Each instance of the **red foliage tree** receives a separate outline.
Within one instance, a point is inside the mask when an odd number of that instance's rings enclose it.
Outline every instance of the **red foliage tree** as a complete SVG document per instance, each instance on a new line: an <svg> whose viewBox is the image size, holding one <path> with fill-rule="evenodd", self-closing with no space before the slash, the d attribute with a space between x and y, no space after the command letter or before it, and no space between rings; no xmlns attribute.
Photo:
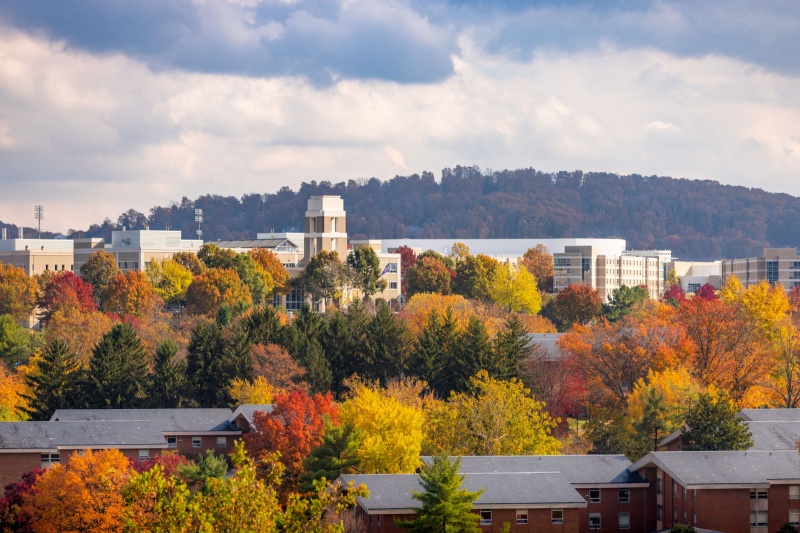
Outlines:
<svg viewBox="0 0 800 533"><path fill-rule="evenodd" d="M417 258L415 252L409 247L404 245L398 248L397 252L400 253L401 258L400 269L401 279L405 280L406 276L407 270L416 264ZM405 282L401 286L402 294L406 297L408 297L407 288Z"/></svg>
<svg viewBox="0 0 800 533"><path fill-rule="evenodd" d="M93 297L93 287L70 271L61 271L52 275L47 282L37 303L38 307L44 310L43 320L47 322L57 310L65 311L71 308L77 309L83 312L91 312L97 310L97 305Z"/></svg>
<svg viewBox="0 0 800 533"><path fill-rule="evenodd" d="M699 288L695 293L695 296L707 300L714 300L716 297L716 292L714 287L709 283L707 283Z"/></svg>
<svg viewBox="0 0 800 533"><path fill-rule="evenodd" d="M663 301L677 305L685 301L686 297L684 292L680 285L671 285L665 292L663 297Z"/></svg>
<svg viewBox="0 0 800 533"><path fill-rule="evenodd" d="M26 497L32 490L36 481L45 470L39 469L35 469L22 475L21 479L6 485L3 496L0 500L0 530L5 531L12 531L22 533L33 533L34 531L31 514L21 507Z"/></svg>
<svg viewBox="0 0 800 533"><path fill-rule="evenodd" d="M257 459L263 459L275 452L280 452L280 459L285 467L285 478L284 489L289 490L297 486L303 471L303 462L313 447L321 444L326 427L326 418L334 425L338 424L338 410L330 393L324 395L316 394L310 397L304 389L295 389L287 393L275 394L273 410L269 413L255 412L253 419L253 431L243 436L248 454Z"/></svg>
<svg viewBox="0 0 800 533"><path fill-rule="evenodd" d="M559 292L555 300L555 318L561 323L563 328L567 329L574 324L587 324L601 315L602 301L596 290L587 285L577 285L571 284L565 289Z"/></svg>
<svg viewBox="0 0 800 533"><path fill-rule="evenodd" d="M181 466L188 464L188 458L177 453L166 453L146 460L136 460L131 458L131 467L138 473L142 473L148 471L158 464L163 467L165 476L175 475Z"/></svg>

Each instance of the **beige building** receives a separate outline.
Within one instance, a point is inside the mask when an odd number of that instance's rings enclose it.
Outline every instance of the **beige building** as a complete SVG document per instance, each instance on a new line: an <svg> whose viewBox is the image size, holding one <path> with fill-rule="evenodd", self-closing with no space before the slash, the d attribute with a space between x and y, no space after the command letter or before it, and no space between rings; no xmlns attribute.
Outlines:
<svg viewBox="0 0 800 533"><path fill-rule="evenodd" d="M30 276L37 275L47 271L55 271L72 270L74 263L73 241L68 239L0 239L0 262L16 266L23 269Z"/></svg>
<svg viewBox="0 0 800 533"><path fill-rule="evenodd" d="M667 272L674 271L679 278L681 287L686 294L693 293L700 289L703 285L710 284L716 289L720 288L722 276L722 261L706 262L695 262L674 260L666 263L666 268Z"/></svg>
<svg viewBox="0 0 800 533"><path fill-rule="evenodd" d="M554 293L558 293L572 284L586 284L597 290L603 301L607 301L614 290L624 285L629 287L642 286L647 288L651 298L658 299L664 292L664 272L663 253L654 253L646 255L634 255L632 251L619 255L604 255L594 246L566 246L564 253L554 253Z"/></svg>
<svg viewBox="0 0 800 533"><path fill-rule="evenodd" d="M203 240L182 240L180 231L149 230L112 231L111 243L107 243L102 239L75 239L75 250L74 271L79 274L81 265L94 253L101 250L114 256L121 271L135 270L142 271L150 261L160 261L171 258L175 253L187 251L196 254L203 244Z"/></svg>
<svg viewBox="0 0 800 533"><path fill-rule="evenodd" d="M736 276L745 287L756 284L764 280L774 285L782 285L787 291L800 285L800 258L795 248L764 248L762 257L739 259L726 259L722 261L722 275L723 281L732 275Z"/></svg>

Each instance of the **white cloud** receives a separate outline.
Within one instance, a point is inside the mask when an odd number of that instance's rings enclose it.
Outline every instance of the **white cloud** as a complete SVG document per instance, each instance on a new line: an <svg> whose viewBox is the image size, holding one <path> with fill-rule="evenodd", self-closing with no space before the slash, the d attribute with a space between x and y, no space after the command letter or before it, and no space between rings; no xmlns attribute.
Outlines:
<svg viewBox="0 0 800 533"><path fill-rule="evenodd" d="M0 42L0 221L32 224L32 205L45 204L47 229L83 228L131 208L146 212L152 206L209 193L239 196L251 192L272 192L285 185L296 187L301 181L380 177L472 164L497 169L532 166L547 171L576 169L703 178L800 194L800 182L786 178L800 175L800 79L771 73L735 60L714 56L686 59L653 50L620 50L610 45L584 53L539 53L525 62L483 53L466 37L462 38L453 76L437 84L399 84L390 82L347 80L322 88L291 77L261 79L152 69L121 55L93 56L64 46L3 27Z"/></svg>

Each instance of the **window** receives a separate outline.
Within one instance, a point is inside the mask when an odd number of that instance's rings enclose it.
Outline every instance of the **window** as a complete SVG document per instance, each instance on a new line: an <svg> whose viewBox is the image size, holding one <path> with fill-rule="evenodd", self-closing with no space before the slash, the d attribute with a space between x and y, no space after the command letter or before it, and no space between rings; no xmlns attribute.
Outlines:
<svg viewBox="0 0 800 533"><path fill-rule="evenodd" d="M60 453L42 453L41 456L41 468L43 469L50 468L56 464L60 462Z"/></svg>
<svg viewBox="0 0 800 533"><path fill-rule="evenodd" d="M673 479L672 483L672 487L673 489L672 494L673 492L673 497L677 496L677 489L678 485Z"/></svg>
<svg viewBox="0 0 800 533"><path fill-rule="evenodd" d="M388 272L395 273L397 272L397 263L393 262L389 263L388 262L387 269L388 267Z"/></svg>
<svg viewBox="0 0 800 533"><path fill-rule="evenodd" d="M789 268L792 269L800 269L800 261L791 261L789 264Z"/></svg>
<svg viewBox="0 0 800 533"><path fill-rule="evenodd" d="M128 262L126 261L122 264L124 264L124 269L128 269Z"/></svg>
<svg viewBox="0 0 800 533"><path fill-rule="evenodd" d="M138 453L139 459L140 460L146 460L150 458L149 455L149 449L139 449Z"/></svg>
<svg viewBox="0 0 800 533"><path fill-rule="evenodd" d="M396 282L390 282L389 284L389 288L391 289L395 289L395 291L398 287L398 283Z"/></svg>
<svg viewBox="0 0 800 533"><path fill-rule="evenodd" d="M554 524L563 524L563 510L561 509L552 509L551 512L551 523Z"/></svg>
<svg viewBox="0 0 800 533"><path fill-rule="evenodd" d="M589 513L589 530L599 530L601 525L601 517L600 513Z"/></svg>
<svg viewBox="0 0 800 533"><path fill-rule="evenodd" d="M198 436L194 436L196 437L192 437L192 448L200 448L202 445L202 438Z"/></svg>
<svg viewBox="0 0 800 533"><path fill-rule="evenodd" d="M45 268L46 271L49 270L49 264L47 264L46 263Z"/></svg>
<svg viewBox="0 0 800 533"><path fill-rule="evenodd" d="M790 486L789 489L789 499L800 499L800 486Z"/></svg>
<svg viewBox="0 0 800 533"><path fill-rule="evenodd" d="M216 439L216 447L219 448L223 448L227 447L227 438L224 436L218 436Z"/></svg>
<svg viewBox="0 0 800 533"><path fill-rule="evenodd" d="M768 526L768 515L767 511L750 511L750 527Z"/></svg>
<svg viewBox="0 0 800 533"><path fill-rule="evenodd" d="M173 436L168 436L167 439L168 448L176 448L177 446L177 437Z"/></svg>
<svg viewBox="0 0 800 533"><path fill-rule="evenodd" d="M600 489L590 489L589 492L589 497L588 499L589 503L600 503L601 500L600 495Z"/></svg>
<svg viewBox="0 0 800 533"><path fill-rule="evenodd" d="M657 519L658 521L662 521L663 519L663 506L661 505L657 505Z"/></svg>
<svg viewBox="0 0 800 533"><path fill-rule="evenodd" d="M133 268L137 270L138 270L139 266L139 263L137 262L133 262Z"/></svg>
<svg viewBox="0 0 800 533"><path fill-rule="evenodd" d="M697 498L697 489L692 489L692 500L696 500Z"/></svg>
<svg viewBox="0 0 800 533"><path fill-rule="evenodd" d="M629 529L630 527L630 513L626 512L622 512L620 513L619 514L619 529Z"/></svg>
<svg viewBox="0 0 800 533"><path fill-rule="evenodd" d="M696 512L693 511L692 516L693 514L693 526L696 526L697 524L697 517Z"/></svg>
<svg viewBox="0 0 800 533"><path fill-rule="evenodd" d="M557 267L565 267L570 266L570 260L567 258L554 258L554 266Z"/></svg>
<svg viewBox="0 0 800 533"><path fill-rule="evenodd" d="M672 518L673 524L677 522L677 509L673 509L673 513Z"/></svg>
<svg viewBox="0 0 800 533"><path fill-rule="evenodd" d="M516 510L516 523L519 524L528 524L528 510L526 509Z"/></svg>
<svg viewBox="0 0 800 533"><path fill-rule="evenodd" d="M685 509L684 509L682 513L683 515L683 522L684 524L687 523L687 513Z"/></svg>
<svg viewBox="0 0 800 533"><path fill-rule="evenodd" d="M623 489L619 489L618 494L618 501L621 503L628 503L630 500L630 489L624 488Z"/></svg>
<svg viewBox="0 0 800 533"><path fill-rule="evenodd" d="M790 510L789 513L789 523L793 526L800 526L800 510Z"/></svg>
<svg viewBox="0 0 800 533"><path fill-rule="evenodd" d="M686 487L683 487L682 490L682 498L685 500L687 496L687 491Z"/></svg>
<svg viewBox="0 0 800 533"><path fill-rule="evenodd" d="M657 494L661 495L663 492L663 482L662 478L657 478Z"/></svg>
<svg viewBox="0 0 800 533"><path fill-rule="evenodd" d="M767 489L754 488L750 490L750 499L767 499Z"/></svg>
<svg viewBox="0 0 800 533"><path fill-rule="evenodd" d="M767 270L766 274L768 283L774 283L778 281L778 261L767 261Z"/></svg>
<svg viewBox="0 0 800 533"><path fill-rule="evenodd" d="M489 509L480 509L480 525L492 525L492 511Z"/></svg>

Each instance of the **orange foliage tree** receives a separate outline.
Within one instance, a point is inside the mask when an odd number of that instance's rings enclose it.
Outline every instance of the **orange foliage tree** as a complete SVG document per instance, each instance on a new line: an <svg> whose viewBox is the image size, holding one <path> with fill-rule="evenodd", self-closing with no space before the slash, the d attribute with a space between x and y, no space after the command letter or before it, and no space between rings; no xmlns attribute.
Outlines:
<svg viewBox="0 0 800 533"><path fill-rule="evenodd" d="M192 314L215 314L223 304L233 306L242 301L247 305L252 305L253 301L248 288L243 284L236 271L229 269L209 268L201 274L195 276L186 293L187 311Z"/></svg>
<svg viewBox="0 0 800 533"><path fill-rule="evenodd" d="M703 386L713 385L728 392L733 400L738 403L744 398L749 388L763 381L771 372L774 364L774 356L756 324L737 303L718 299L711 300L695 297L684 302L676 311L678 324L682 325L692 346L691 370L694 377L698 379Z"/></svg>
<svg viewBox="0 0 800 533"><path fill-rule="evenodd" d="M280 452L280 460L286 468L284 490L291 489L297 486L303 473L303 462L309 454L312 447L320 445L326 428L326 420L333 425L338 425L338 410L329 392L325 395L315 394L311 397L304 389L295 389L287 393L275 394L273 410L269 413L255 412L253 419L253 431L243 436L248 453L257 460L268 459L275 451Z"/></svg>
<svg viewBox="0 0 800 533"><path fill-rule="evenodd" d="M126 316L140 317L153 311L162 301L154 292L151 284L144 272L136 271L127 271L122 274L118 274L112 277L104 294L103 307L105 311L114 313L121 317Z"/></svg>
<svg viewBox="0 0 800 533"><path fill-rule="evenodd" d="M114 321L102 312L82 312L76 307L57 311L53 314L44 331L45 340L49 344L57 340L64 342L73 350L82 366L87 366L94 347L113 326Z"/></svg>
<svg viewBox="0 0 800 533"><path fill-rule="evenodd" d="M39 286L35 278L28 276L23 269L10 265L4 265L0 262L0 315L9 314L18 322L28 318L32 312L36 304L39 293Z"/></svg>
<svg viewBox="0 0 800 533"><path fill-rule="evenodd" d="M132 474L130 462L120 451L113 449L96 452L86 451L83 455L73 454L67 465L57 465L43 474L26 500L23 508L30 513L35 531L43 533L64 533L73 532L114 533L122 531L125 510L121 490Z"/></svg>
<svg viewBox="0 0 800 533"><path fill-rule="evenodd" d="M248 253L252 256L256 263L262 267L271 276L274 283L274 287L273 292L277 294L285 294L291 290L290 279L289 273L275 254L269 250L262 248L253 248Z"/></svg>

